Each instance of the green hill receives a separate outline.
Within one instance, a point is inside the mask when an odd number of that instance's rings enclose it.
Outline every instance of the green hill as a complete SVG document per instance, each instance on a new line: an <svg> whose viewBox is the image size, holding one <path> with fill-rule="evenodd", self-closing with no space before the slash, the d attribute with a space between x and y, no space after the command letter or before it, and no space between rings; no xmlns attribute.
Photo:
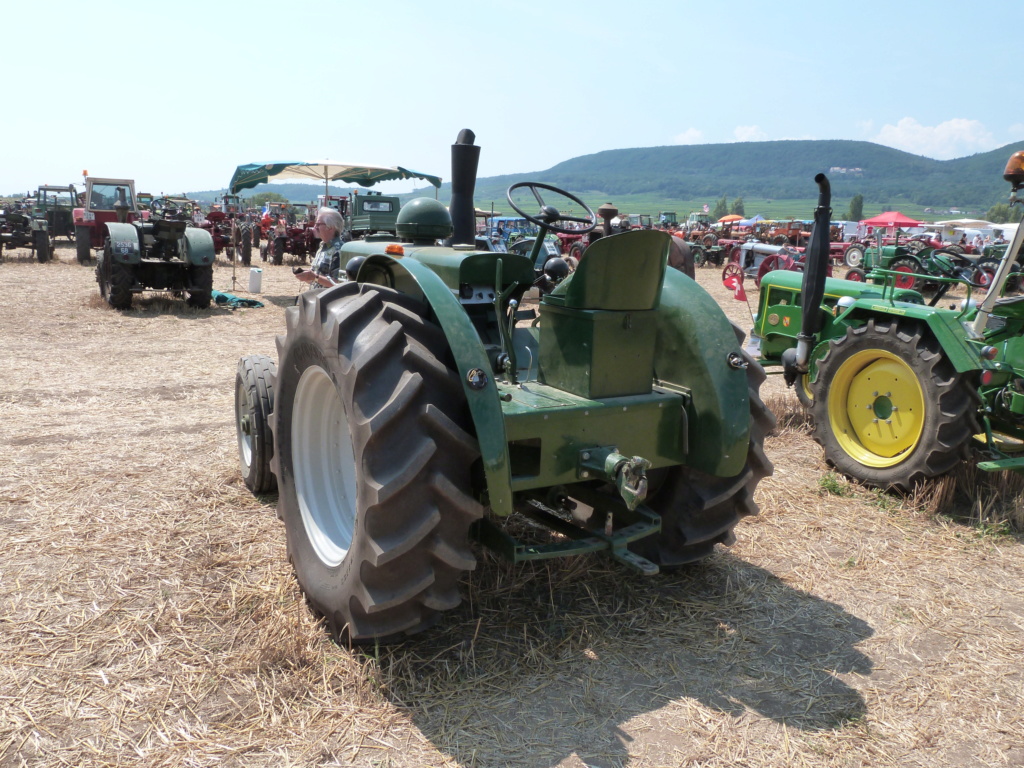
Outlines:
<svg viewBox="0 0 1024 768"><path fill-rule="evenodd" d="M866 213L898 208L919 215L927 206L941 213L950 209L980 213L1007 199L1008 190L1001 173L1011 152L1024 149L1024 140L989 152L946 161L930 159L869 142L837 140L815 141L781 141L618 149L572 158L546 170L478 179L475 198L479 207L504 206L506 188L517 181L539 180L565 188L595 205L612 199L625 210L682 210L726 196L730 201L742 196L752 213L751 202L765 215L773 210L785 215L788 208L772 201L803 201L816 198L815 173L826 172L832 184L833 206L838 213L855 194L863 195ZM262 185L246 192L275 191L296 202L314 200L324 187L312 184ZM431 186L403 195L403 199L436 193ZM437 194L446 203L450 197L450 184L445 183ZM205 200L217 195L217 191L190 194ZM790 205L800 217L806 204ZM345 193L343 189L331 187L332 193Z"/></svg>
<svg viewBox="0 0 1024 768"><path fill-rule="evenodd" d="M861 193L866 203L899 206L900 202L929 207L983 210L1006 200L1008 192L1001 173L1011 152L1024 148L1024 140L990 152L947 161L934 160L868 142L848 141L778 141L611 150L570 159L539 173L481 179L477 186L477 199L501 199L508 184L528 178L545 181L578 193L594 193L608 197L641 195L683 200L713 200L722 197L752 199L806 199L816 196L813 176L824 171L830 179L834 198L844 200Z"/></svg>

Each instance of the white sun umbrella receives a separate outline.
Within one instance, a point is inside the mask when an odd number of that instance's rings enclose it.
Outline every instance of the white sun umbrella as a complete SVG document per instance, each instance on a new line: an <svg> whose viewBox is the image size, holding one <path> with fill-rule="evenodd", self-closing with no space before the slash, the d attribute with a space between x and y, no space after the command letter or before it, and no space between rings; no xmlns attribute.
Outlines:
<svg viewBox="0 0 1024 768"><path fill-rule="evenodd" d="M426 180L436 187L440 187L442 181L439 177L410 170L399 166L387 167L346 163L330 160L308 162L283 162L255 163L238 166L228 187L233 194L243 189L251 188L266 182L271 178L289 178L312 179L325 182L325 195L330 181L341 181L365 187L369 187L380 181L415 178Z"/></svg>

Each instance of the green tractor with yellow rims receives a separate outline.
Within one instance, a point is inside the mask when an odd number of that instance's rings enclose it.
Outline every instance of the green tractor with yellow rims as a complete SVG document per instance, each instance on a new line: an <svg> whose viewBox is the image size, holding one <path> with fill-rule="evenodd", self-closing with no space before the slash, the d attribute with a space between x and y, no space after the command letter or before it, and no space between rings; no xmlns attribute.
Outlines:
<svg viewBox="0 0 1024 768"><path fill-rule="evenodd" d="M874 267L864 283L823 277L828 245L812 237L806 273L771 272L762 279L753 336L763 366L780 368L812 415L815 439L823 448L826 460L844 474L871 486L907 492L922 481L944 474L966 460L987 471L1024 471L1024 296L1008 295L1008 283L1016 277L1015 264L1024 234L1021 227L991 276L937 252L929 255L928 273L915 276L934 285L928 300L920 292L899 287L907 272ZM1003 177L1012 184L1011 204L1021 204L1017 194L1024 185L1024 151L1012 155ZM828 213L828 181L819 174L820 195L815 220ZM955 286L967 295L954 300L946 295Z"/></svg>
<svg viewBox="0 0 1024 768"><path fill-rule="evenodd" d="M601 552L640 574L652 574L706 557L720 544L730 545L739 519L757 512L754 489L773 470L762 445L775 420L758 396L765 372L741 347L742 336L711 297L691 279L667 265L671 236L655 229L594 238L575 272L542 248L546 233L592 231L596 216L580 199L547 184L527 183L510 187L509 203L542 231L529 255L479 250L475 244L473 191L480 149L467 129L453 146L452 205L421 198L402 207L395 236L377 236L344 244L342 261L351 279L326 290L304 292L286 315L286 333L277 338L278 358L243 356L236 377L236 417L241 473L253 492L278 491L278 513L285 525L289 558L308 601L339 641L358 643L394 638L424 630L460 602L459 579L477 565L473 539L516 562ZM535 312L525 295L535 286L541 293Z"/></svg>

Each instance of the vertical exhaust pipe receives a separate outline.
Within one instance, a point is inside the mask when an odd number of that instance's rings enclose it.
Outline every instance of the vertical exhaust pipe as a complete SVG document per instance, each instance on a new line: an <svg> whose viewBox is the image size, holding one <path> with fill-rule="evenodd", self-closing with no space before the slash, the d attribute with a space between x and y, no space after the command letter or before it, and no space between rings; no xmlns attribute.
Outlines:
<svg viewBox="0 0 1024 768"><path fill-rule="evenodd" d="M797 336L797 348L784 351L781 358L785 382L792 386L800 376L808 371L810 354L823 323L820 306L824 296L824 289L829 257L829 238L831 214L831 197L830 184L825 174L819 173L813 178L819 189L818 203L814 213L814 222L810 239L805 251L805 265L802 282L802 315L801 329Z"/></svg>
<svg viewBox="0 0 1024 768"><path fill-rule="evenodd" d="M474 145L475 133L469 129L462 129L452 147L452 191L449 211L452 219L453 231L451 242L455 244L471 244L475 242L476 229L474 199L475 184L480 151L480 147Z"/></svg>

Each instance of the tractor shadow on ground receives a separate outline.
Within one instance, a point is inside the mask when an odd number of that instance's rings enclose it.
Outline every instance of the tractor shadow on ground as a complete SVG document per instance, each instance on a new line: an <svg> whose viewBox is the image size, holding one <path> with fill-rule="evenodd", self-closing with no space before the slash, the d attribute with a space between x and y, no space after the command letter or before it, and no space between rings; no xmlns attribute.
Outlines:
<svg viewBox="0 0 1024 768"><path fill-rule="evenodd" d="M761 717L807 731L839 728L866 715L864 696L837 676L845 673L870 674L873 662L855 646L873 634L871 627L839 606L790 587L768 571L724 552L680 572L645 579L596 559L511 566L485 557L469 584L468 599L435 630L377 654L386 695L405 710L435 747L464 764L554 766L574 753L589 766L624 766L630 762L629 731L643 730L648 743L660 733L677 748L686 749L684 732L696 726L690 714L703 708L724 712L754 728Z"/></svg>
<svg viewBox="0 0 1024 768"><path fill-rule="evenodd" d="M229 315L239 310L226 306L219 306L212 302L208 308L189 307L185 299L153 294L134 295L131 307L123 310L111 308L97 291L89 296L85 306L103 311L115 312L126 318L146 319L158 316L169 316L182 319L193 320Z"/></svg>

